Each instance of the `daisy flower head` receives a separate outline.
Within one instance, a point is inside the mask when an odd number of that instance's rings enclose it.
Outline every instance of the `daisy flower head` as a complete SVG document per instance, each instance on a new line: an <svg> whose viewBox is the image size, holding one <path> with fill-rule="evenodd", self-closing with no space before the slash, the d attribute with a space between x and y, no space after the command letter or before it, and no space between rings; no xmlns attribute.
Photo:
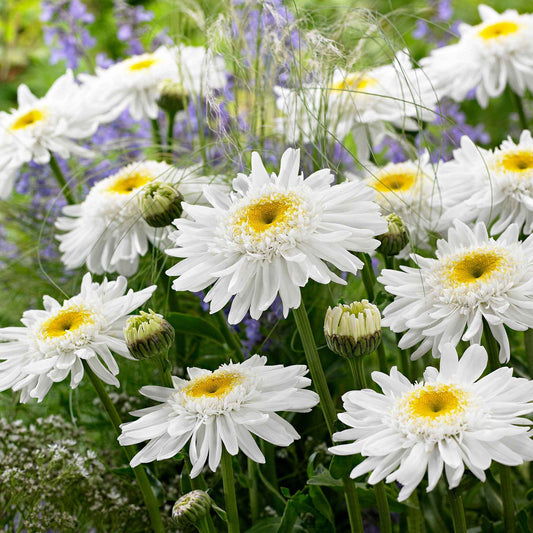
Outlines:
<svg viewBox="0 0 533 533"><path fill-rule="evenodd" d="M81 204L67 206L63 208L63 216L56 221L56 228L63 232L57 236L62 254L62 261L68 269L80 268L85 262L92 273L117 272L122 275L131 276L137 271L140 257L147 252L149 243L159 246L166 246L169 230L152 227L142 217L143 212L138 199L145 186L159 182L175 185L181 194L188 202L195 203L203 200L202 188L205 184L213 182L214 178L199 175L198 167L177 168L162 162L148 160L129 164L114 174L96 183ZM220 183L212 187L227 190L225 185Z"/></svg>
<svg viewBox="0 0 533 533"><path fill-rule="evenodd" d="M230 196L208 186L203 192L213 207L195 206L184 203L183 208L189 219L178 219L173 222L179 230L171 236L178 247L167 250L167 254L184 259L166 272L170 276L178 276L173 283L173 290L200 291L212 285L205 298L205 302L211 302L211 313L218 312L234 295L228 319L231 324L240 322L248 310L253 319L258 319L280 294L285 318L290 309L300 307L300 289L310 278L324 284L334 281L343 284L347 283L327 267L326 262L343 271L355 274L364 265L351 251L371 252L380 244L374 237L386 231L387 225L374 202L375 192L362 183L346 182L332 186L333 176L329 169L320 170L305 179L299 170L300 150L288 149L282 156L279 174L268 174L258 153L252 153L252 167L250 175L239 174L233 183L234 191Z"/></svg>
<svg viewBox="0 0 533 533"><path fill-rule="evenodd" d="M533 442L531 438L530 421L521 417L533 411L533 381L512 376L513 370L507 367L501 368L480 379L487 365L487 352L479 345L471 345L459 360L453 345L447 344L442 347L440 370L427 366L422 381L413 384L393 366L389 375L379 372L372 372L372 379L382 388L383 394L367 389L347 392L343 397L345 411L337 416L350 428L333 434L333 441L354 441L329 448L331 452L338 455L361 454L366 458L350 472L353 479L370 472L368 483L375 484L385 479L387 483L398 481L402 486L399 495L399 502L407 499L428 472L427 493L435 488L444 471L450 488L458 487L466 467L483 482L492 460L511 467L533 459Z"/></svg>
<svg viewBox="0 0 533 533"><path fill-rule="evenodd" d="M521 331L533 327L533 316L531 312L533 293L533 236L521 243L518 239L518 227L512 223L498 239L489 237L484 223L477 223L473 230L458 220L448 233L448 240L437 240L436 259L422 257L415 254L410 255L418 268L402 266L400 271L384 269L378 279L396 299L383 310L383 325L390 327L394 332L405 332L399 344L399 348L408 348L421 343L411 356L415 360L433 348L434 356L443 344L450 343L454 346L461 340L480 343L484 319L500 346L499 359L502 364L510 360L510 348L505 326Z"/></svg>
<svg viewBox="0 0 533 533"><path fill-rule="evenodd" d="M482 107L486 107L490 98L500 96L508 83L516 94L523 95L526 88L533 91L533 15L529 14L520 15L516 10L507 10L500 14L487 5L479 5L479 12L482 22L474 26L462 23L459 27L460 39L458 43L442 47L432 51L429 57L422 59L420 63L434 84L440 96L449 96L457 101L463 101L471 90L475 89L477 100Z"/></svg>
<svg viewBox="0 0 533 533"><path fill-rule="evenodd" d="M387 123L391 123L396 127L411 131L419 130L418 120L431 120L435 117L433 112L436 102L436 95L427 79L420 69L413 69L409 55L404 51L400 51L396 55L392 63L369 70L348 72L342 69L336 69L330 79L322 83L305 86L298 90L276 87L277 106L285 115L278 123L279 130L287 136L288 142L312 142L315 138L316 132L325 130L341 140L351 132L358 147L358 158L363 161L368 159L371 147L379 143L388 130Z"/></svg>
<svg viewBox="0 0 533 533"><path fill-rule="evenodd" d="M10 195L14 179L14 173L25 163L32 161L38 164L45 164L49 162L52 153L66 159L72 155L89 157L93 154L76 141L92 136L97 128L101 117L99 108L94 103L82 86L77 84L70 69L55 81L44 97L38 98L23 84L18 87L18 108L8 112L0 111L0 183L1 198Z"/></svg>
<svg viewBox="0 0 533 533"><path fill-rule="evenodd" d="M500 233L512 223L517 224L521 232L529 236L533 231L533 139L529 131L524 129L517 144L510 137L494 150L486 150L478 147L465 135L461 140L461 147L454 151L454 159L445 163L439 169L439 180L442 184L447 206L446 212L449 218L459 218L466 222L477 220L485 222L493 235Z"/></svg>
<svg viewBox="0 0 533 533"><path fill-rule="evenodd" d="M244 362L224 364L214 371L197 368L188 368L188 380L173 377L174 388L155 386L145 386L140 391L144 396L162 403L158 405L132 412L140 419L121 425L122 433L118 439L123 446L150 441L131 461L131 466L172 457L189 442L189 456L192 464L191 477L196 477L207 462L211 470L215 471L220 462L223 447L232 455L236 455L240 450L255 462L265 463L264 456L251 435L255 435L277 446L288 446L300 436L285 419L278 415L276 411L309 412L319 401L318 394L306 389L312 381L304 376L308 369L303 365L266 365L267 360L265 356L254 355Z"/></svg>
<svg viewBox="0 0 533 533"><path fill-rule="evenodd" d="M70 385L73 389L78 386L84 375L83 360L102 381L111 385L120 386L116 376L120 371L111 351L131 360L125 341L123 329L129 314L148 300L157 286L152 286L136 292L130 289L126 294L127 280L123 276L114 281L105 280L100 284L92 281L91 276L88 272L82 280L80 293L61 304L49 295L43 298L44 310L27 310L21 320L23 327L0 328L0 348L0 390L21 390L21 402L26 403L31 397L42 401L54 382L64 381L70 373Z"/></svg>
<svg viewBox="0 0 533 533"><path fill-rule="evenodd" d="M382 167L378 167L368 162L364 167L364 178L367 184L376 190L377 194L376 198L384 214L394 214L400 217L407 228L413 245L422 248L430 248L428 234L436 231L442 210L440 190L435 178L435 171L429 159L429 154L425 151L417 161L406 161L398 163L391 162ZM354 175L349 178L357 179Z"/></svg>

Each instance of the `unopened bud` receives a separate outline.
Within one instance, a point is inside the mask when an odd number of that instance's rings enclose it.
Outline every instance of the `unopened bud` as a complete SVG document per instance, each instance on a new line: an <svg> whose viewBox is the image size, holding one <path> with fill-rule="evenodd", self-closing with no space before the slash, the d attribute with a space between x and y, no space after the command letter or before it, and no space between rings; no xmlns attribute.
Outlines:
<svg viewBox="0 0 533 533"><path fill-rule="evenodd" d="M186 100L186 94L182 84L170 79L162 81L158 86L159 92L159 96L157 102L158 106L169 114L175 115L176 113L184 108Z"/></svg>
<svg viewBox="0 0 533 533"><path fill-rule="evenodd" d="M348 305L340 304L327 310L324 325L324 333L328 347L337 354L349 358L362 356L372 353L378 346L381 341L381 316L378 308L366 300Z"/></svg>
<svg viewBox="0 0 533 533"><path fill-rule="evenodd" d="M170 184L158 181L146 184L139 194L138 199L139 205L144 219L151 227L165 227L172 223L173 220L180 217L183 211L182 206L183 196L176 187Z"/></svg>
<svg viewBox="0 0 533 533"><path fill-rule="evenodd" d="M409 233L401 218L394 214L390 214L386 218L388 225L388 231L376 238L382 243L378 249L383 255L390 256L396 255L407 245L409 238Z"/></svg>
<svg viewBox="0 0 533 533"><path fill-rule="evenodd" d="M168 351L173 344L175 335L173 327L161 316L150 310L148 313L141 311L140 315L132 316L128 319L124 332L128 349L130 353L135 359L140 360L159 356L166 357Z"/></svg>
<svg viewBox="0 0 533 533"><path fill-rule="evenodd" d="M193 490L178 499L172 509L172 517L179 528L187 528L194 525L211 510L212 503L212 499L207 493L201 490Z"/></svg>

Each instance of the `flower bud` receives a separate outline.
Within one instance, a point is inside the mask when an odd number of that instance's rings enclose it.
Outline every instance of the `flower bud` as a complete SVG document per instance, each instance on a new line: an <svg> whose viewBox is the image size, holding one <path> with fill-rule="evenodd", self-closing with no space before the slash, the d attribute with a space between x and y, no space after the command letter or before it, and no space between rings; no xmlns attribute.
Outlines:
<svg viewBox="0 0 533 533"><path fill-rule="evenodd" d="M328 347L337 354L349 358L362 356L372 353L378 346L381 341L381 316L378 308L366 300L355 302L349 305L341 304L327 310L324 325L324 333Z"/></svg>
<svg viewBox="0 0 533 533"><path fill-rule="evenodd" d="M170 79L162 81L158 86L159 92L159 96L157 102L158 106L169 114L175 115L176 113L184 108L186 100L186 94L182 84Z"/></svg>
<svg viewBox="0 0 533 533"><path fill-rule="evenodd" d="M148 313L141 311L140 315L132 316L128 319L124 332L128 349L131 355L137 360L141 360L158 356L166 356L168 351L173 344L175 335L173 327L161 316L150 310Z"/></svg>
<svg viewBox="0 0 533 533"><path fill-rule="evenodd" d="M184 198L175 186L165 183L156 181L145 185L139 194L138 199L139 205L144 219L151 227L164 227L172 223L173 220L180 217L183 210L181 205Z"/></svg>
<svg viewBox="0 0 533 533"><path fill-rule="evenodd" d="M381 235L377 236L377 239L382 243L378 249L383 254L389 256L397 255L407 244L409 239L409 233L402 220L396 214L391 214L386 217L388 225L388 231Z"/></svg>
<svg viewBox="0 0 533 533"><path fill-rule="evenodd" d="M172 517L179 528L187 528L194 525L204 516L210 511L212 504L212 499L207 493L201 490L194 490L178 498L172 510Z"/></svg>

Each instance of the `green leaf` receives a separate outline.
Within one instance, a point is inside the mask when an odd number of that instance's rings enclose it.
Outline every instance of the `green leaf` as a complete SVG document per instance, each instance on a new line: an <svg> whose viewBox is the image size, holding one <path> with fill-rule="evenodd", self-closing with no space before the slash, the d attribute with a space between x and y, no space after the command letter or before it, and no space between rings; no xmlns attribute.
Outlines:
<svg viewBox="0 0 533 533"><path fill-rule="evenodd" d="M345 477L349 477L350 472L353 470L358 463L357 457L353 456L346 456L334 455L331 461L329 470L333 478L338 479Z"/></svg>
<svg viewBox="0 0 533 533"><path fill-rule="evenodd" d="M206 319L200 317L174 312L167 317L168 321L173 327L177 333L182 333L190 335L195 335L200 337L207 338L220 344L225 344L225 339L218 329Z"/></svg>
<svg viewBox="0 0 533 533"><path fill-rule="evenodd" d="M330 472L322 467L317 469L317 473L307 480L307 484L310 485L318 486L339 487L343 486L342 480L333 478Z"/></svg>
<svg viewBox="0 0 533 533"><path fill-rule="evenodd" d="M313 505L318 512L327 520L332 527L332 530L334 530L334 514L329 502L325 496L322 490L317 486L309 486L309 492Z"/></svg>
<svg viewBox="0 0 533 533"><path fill-rule="evenodd" d="M277 533L282 519L281 517L271 517L269 518L263 519L259 521L252 527L245 532L247 533Z"/></svg>

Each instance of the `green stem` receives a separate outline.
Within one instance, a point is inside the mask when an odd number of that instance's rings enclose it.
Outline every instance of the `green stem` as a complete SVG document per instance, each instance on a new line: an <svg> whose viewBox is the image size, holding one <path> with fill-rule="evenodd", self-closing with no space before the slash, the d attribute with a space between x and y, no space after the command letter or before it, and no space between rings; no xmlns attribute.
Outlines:
<svg viewBox="0 0 533 533"><path fill-rule="evenodd" d="M153 142L156 148L162 149L161 148L162 144L161 137L161 133L159 123L157 119L151 119L152 132Z"/></svg>
<svg viewBox="0 0 533 533"><path fill-rule="evenodd" d="M533 377L533 329L529 329L524 332L524 344L527 361L528 368L530 377Z"/></svg>
<svg viewBox="0 0 533 533"><path fill-rule="evenodd" d="M492 333L488 324L484 318L483 321L483 332L485 339L486 348L488 356L490 370L494 371L500 368L501 366L499 362L499 351L498 344Z"/></svg>
<svg viewBox="0 0 533 533"><path fill-rule="evenodd" d="M221 332L230 348L235 352L236 357L239 361L243 361L242 346L240 341L237 337L234 331L228 323L225 316L222 311L218 311L220 312L215 313L215 317L219 324Z"/></svg>
<svg viewBox="0 0 533 533"><path fill-rule="evenodd" d="M337 417L335 407L329 390L316 345L303 300L302 298L299 308L293 309L293 313L303 346L307 362L311 375L314 386L320 398L320 404L330 437L334 430L334 423ZM351 529L352 533L356 532L363 533L363 527L360 507L354 481L348 478L344 478L343 482Z"/></svg>
<svg viewBox="0 0 533 533"><path fill-rule="evenodd" d="M364 372L363 357L349 357L348 360L354 382L355 390L366 388L366 377Z"/></svg>
<svg viewBox="0 0 533 533"><path fill-rule="evenodd" d="M171 366L167 355L163 356L157 356L157 362L160 370L161 378L164 387L174 388L173 380L172 379Z"/></svg>
<svg viewBox="0 0 533 533"><path fill-rule="evenodd" d="M76 200L73 193L69 187L63 174L53 154L50 152L50 159L49 163L54 175L67 202L70 205L76 204Z"/></svg>
<svg viewBox="0 0 533 533"><path fill-rule="evenodd" d="M396 341L400 355L401 371L407 378L411 379L411 370L410 359L408 351L403 349L399 348L399 343L401 339L400 334L396 333Z"/></svg>
<svg viewBox="0 0 533 533"><path fill-rule="evenodd" d="M213 524L209 522L208 517L204 515L196 522L195 526L200 533L215 533L215 530Z"/></svg>
<svg viewBox="0 0 533 533"><path fill-rule="evenodd" d="M156 533L164 533L164 528L159 510L159 506L154 494L143 465L133 468L134 473L143 496L144 501L148 511L153 531ZM117 435L121 434L120 426L122 422L114 404L111 400L102 382L92 371L85 360L82 360L83 366L109 416ZM135 446L121 446L130 462L136 453Z"/></svg>
<svg viewBox="0 0 533 533"><path fill-rule="evenodd" d="M528 120L527 120L522 100L520 96L510 89L511 96L514 105L518 113L520 123L522 130L528 130Z"/></svg>
<svg viewBox="0 0 533 533"><path fill-rule="evenodd" d="M392 533L392 526L389 507L384 482L380 480L380 482L374 485L374 488L379 516L381 533Z"/></svg>
<svg viewBox="0 0 533 533"><path fill-rule="evenodd" d="M456 489L448 489L448 495L452 513L454 529L454 533L466 533L467 530L465 514L463 505L462 498L457 492Z"/></svg>
<svg viewBox="0 0 533 533"><path fill-rule="evenodd" d="M167 116L167 143L166 141L167 147L167 162L170 163L172 162L172 147L174 134L174 130L175 118L176 114L168 111Z"/></svg>
<svg viewBox="0 0 533 533"><path fill-rule="evenodd" d="M252 525L256 523L258 519L259 515L259 496L258 492L257 465L252 459L248 458L247 461L248 471L249 493Z"/></svg>
<svg viewBox="0 0 533 533"><path fill-rule="evenodd" d="M386 373L388 370L388 366L385 352L384 348L383 339L378 346L377 349L379 368L380 371Z"/></svg>
<svg viewBox="0 0 533 533"><path fill-rule="evenodd" d="M239 533L240 529L239 524L239 517L235 489L235 485L232 462L232 458L225 448L223 448L221 460L221 466L226 509L227 517L228 533Z"/></svg>
<svg viewBox="0 0 533 533"><path fill-rule="evenodd" d="M425 529L424 524L424 519L423 515L421 511L417 490L415 489L409 499L412 504L413 505L408 507L407 515L407 521L408 529L409 533L423 533Z"/></svg>
<svg viewBox="0 0 533 533"><path fill-rule="evenodd" d="M515 531L514 502L513 497L511 470L510 466L499 464L500 474L500 488L503 506L504 529L506 533L514 533Z"/></svg>
<svg viewBox="0 0 533 533"><path fill-rule="evenodd" d="M368 299L371 303L375 300L374 288L376 280L372 265L372 261L369 255L365 253L357 254L364 263L364 266L362 270L362 277Z"/></svg>

